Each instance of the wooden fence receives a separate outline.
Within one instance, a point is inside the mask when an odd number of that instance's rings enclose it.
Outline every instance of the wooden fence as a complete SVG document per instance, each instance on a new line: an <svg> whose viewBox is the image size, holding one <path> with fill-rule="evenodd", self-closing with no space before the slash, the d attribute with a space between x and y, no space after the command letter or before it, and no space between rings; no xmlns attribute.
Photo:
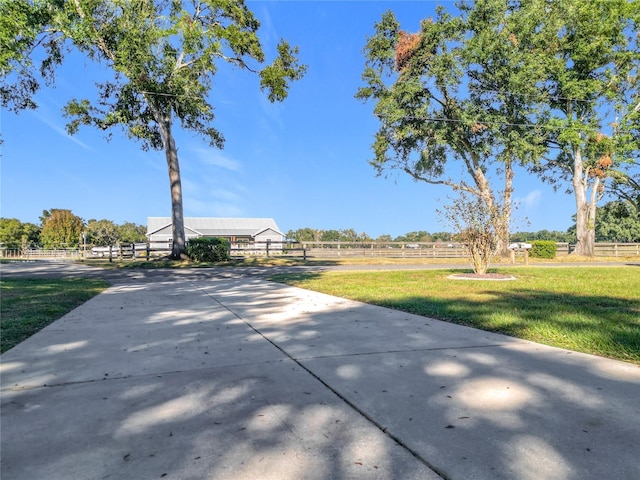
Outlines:
<svg viewBox="0 0 640 480"><path fill-rule="evenodd" d="M237 258L256 256L314 258L373 258L377 257L398 258L462 258L467 256L465 246L459 243L407 242L279 242L259 243L231 244L231 256ZM169 255L170 251L166 248L151 248L150 244L140 243L94 249L89 248L81 250L41 250L37 249L19 250L0 250L0 258L31 260L74 260L82 258L145 259L157 258ZM640 256L640 243L595 243L595 257L629 257ZM573 250L573 245L566 243L557 243L557 257L568 256Z"/></svg>
<svg viewBox="0 0 640 480"><path fill-rule="evenodd" d="M390 242L386 243L378 242L304 242L300 244L307 250L307 256L325 258L334 257L379 257L402 258L461 258L467 256L466 247L462 244L453 242L449 243L417 242L408 243ZM595 257L627 257L640 256L640 243L596 243L594 247ZM575 246L566 242L556 242L557 248L556 257L564 257L573 252Z"/></svg>
<svg viewBox="0 0 640 480"><path fill-rule="evenodd" d="M640 256L640 243L595 243L595 256L614 257L623 257Z"/></svg>
<svg viewBox="0 0 640 480"><path fill-rule="evenodd" d="M18 259L25 260L76 260L82 258L82 251L74 250L49 250L37 249L15 250L7 249L9 250L0 250L0 258Z"/></svg>
<svg viewBox="0 0 640 480"><path fill-rule="evenodd" d="M307 255L311 257L326 258L371 257L404 258L458 258L466 256L466 249L464 245L459 243L437 243L415 242L406 243L394 242L302 242L300 245L307 250Z"/></svg>

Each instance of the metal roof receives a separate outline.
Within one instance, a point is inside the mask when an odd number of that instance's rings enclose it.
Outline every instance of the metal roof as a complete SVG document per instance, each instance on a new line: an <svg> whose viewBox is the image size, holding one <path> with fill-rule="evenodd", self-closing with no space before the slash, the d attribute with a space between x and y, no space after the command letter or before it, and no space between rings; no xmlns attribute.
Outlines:
<svg viewBox="0 0 640 480"><path fill-rule="evenodd" d="M234 235L243 236L252 236L266 229L272 229L281 234L282 234L274 219L270 218L218 218L196 217L185 217L184 220L185 227L207 236L230 236ZM171 217L148 217L147 224L147 235L152 234L172 224Z"/></svg>

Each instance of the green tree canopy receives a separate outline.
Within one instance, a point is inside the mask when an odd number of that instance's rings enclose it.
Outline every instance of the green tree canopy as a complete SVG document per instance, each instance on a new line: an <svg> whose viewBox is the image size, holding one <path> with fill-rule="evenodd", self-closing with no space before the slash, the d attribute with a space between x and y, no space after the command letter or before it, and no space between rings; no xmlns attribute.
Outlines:
<svg viewBox="0 0 640 480"><path fill-rule="evenodd" d="M596 242L640 242L640 214L630 202L626 201L612 201L599 208L596 218L595 233L595 238Z"/></svg>
<svg viewBox="0 0 640 480"><path fill-rule="evenodd" d="M12 218L0 218L0 243L3 248L12 249L16 249L20 248L22 235L22 224L18 219Z"/></svg>
<svg viewBox="0 0 640 480"><path fill-rule="evenodd" d="M521 164L551 183L570 182L569 190L575 194L577 213L577 254L592 255L596 203L602 196L607 177L627 186L635 173L624 165L637 165L640 148L640 65L637 34L640 23L640 3L623 0L514 0L459 1L460 17L451 17L440 7L436 18L422 21L420 32L411 33L401 30L391 11L385 14L366 46L365 86L358 91L357 98L375 101L374 112L381 124L373 146L374 158L371 163L379 172L396 169L407 173L417 180L444 185L481 197L498 221L495 230L505 248L511 214L513 167ZM451 169L452 165L462 165L463 178L454 176Z"/></svg>
<svg viewBox="0 0 640 480"><path fill-rule="evenodd" d="M640 161L636 161L629 170L633 170L635 173L629 173L616 177L612 185L611 191L613 195L622 200L628 202L629 206L633 207L636 211L640 213Z"/></svg>
<svg viewBox="0 0 640 480"><path fill-rule="evenodd" d="M537 2L539 28L539 41L534 45L536 53L545 66L545 83L539 94L541 113L535 120L536 127L547 132L544 142L548 153L529 166L531 170L553 184L568 184L576 199L576 255L593 255L597 202L603 197L608 179L624 184L634 160L638 159L640 147L640 95L638 90L640 73L640 53L637 34L640 23L640 2L623 0L557 0L553 2Z"/></svg>
<svg viewBox="0 0 640 480"><path fill-rule="evenodd" d="M33 248L38 246L40 242L41 227L35 224L27 222L28 223L22 223L21 248Z"/></svg>
<svg viewBox="0 0 640 480"><path fill-rule="evenodd" d="M536 232L516 232L511 235L511 242L530 242L534 240L543 240L559 242L575 242L575 235L566 232L554 231L544 229Z"/></svg>
<svg viewBox="0 0 640 480"><path fill-rule="evenodd" d="M340 241L341 239L341 234L339 230L331 229L333 230L325 230L321 231L320 240L321 241L325 242L336 241Z"/></svg>
<svg viewBox="0 0 640 480"><path fill-rule="evenodd" d="M448 232L436 232L431 234L432 240L432 241L437 242L445 242L452 241L453 237L452 233Z"/></svg>
<svg viewBox="0 0 640 480"><path fill-rule="evenodd" d="M19 220L14 218L0 218L0 243L3 248L10 249L16 249L32 247L39 243L40 229L37 225L30 223L23 223Z"/></svg>
<svg viewBox="0 0 640 480"><path fill-rule="evenodd" d="M424 231L413 231L397 237L395 241L408 242L431 242L431 236L428 232Z"/></svg>
<svg viewBox="0 0 640 480"><path fill-rule="evenodd" d="M392 242L393 240L392 236L389 234L381 234L383 235L379 235L375 240L377 242Z"/></svg>
<svg viewBox="0 0 640 480"><path fill-rule="evenodd" d="M146 235L146 227L143 225L139 225L132 222L126 222L118 226L119 238L121 242L131 243L144 242L147 240Z"/></svg>
<svg viewBox="0 0 640 480"><path fill-rule="evenodd" d="M315 241L319 239L319 231L311 228L305 227L307 228L302 228L295 230L290 230L287 234L287 238L295 240L296 242Z"/></svg>
<svg viewBox="0 0 640 480"><path fill-rule="evenodd" d="M47 215L46 219L43 224L40 239L42 244L45 249L60 248L68 248L73 249L78 248L81 242L84 223L82 219L71 212L71 210L63 209L52 209L49 211L44 211Z"/></svg>
<svg viewBox="0 0 640 480"><path fill-rule="evenodd" d="M102 246L116 245L120 240L120 233L117 225L113 221L105 219L99 220L92 219L88 221L84 230L86 234L86 243L91 245Z"/></svg>
<svg viewBox="0 0 640 480"><path fill-rule="evenodd" d="M62 7L64 0L3 0L0 4L0 78L4 79L0 84L0 100L2 105L17 112L23 109L36 107L33 96L40 86L41 79L47 84L52 83L56 66L62 61L63 53L59 34L46 30L53 17ZM39 46L45 51L41 56L33 55Z"/></svg>
<svg viewBox="0 0 640 480"><path fill-rule="evenodd" d="M521 2L505 2L501 0L480 0L459 2L460 17L452 17L439 6L436 18L423 20L419 32L409 33L401 29L392 12L385 13L365 47L366 64L362 77L365 84L356 94L356 98L375 101L374 112L381 124L373 145L374 157L370 162L380 174L389 170L404 171L416 180L435 185L442 185L480 197L490 210L501 209L500 215L494 215L495 229L502 250L506 250L511 210L514 166L535 160L542 152L540 132L528 127L536 113L531 95L537 92L542 80L543 68L532 48L538 34L535 22L529 18L530 10Z"/></svg>

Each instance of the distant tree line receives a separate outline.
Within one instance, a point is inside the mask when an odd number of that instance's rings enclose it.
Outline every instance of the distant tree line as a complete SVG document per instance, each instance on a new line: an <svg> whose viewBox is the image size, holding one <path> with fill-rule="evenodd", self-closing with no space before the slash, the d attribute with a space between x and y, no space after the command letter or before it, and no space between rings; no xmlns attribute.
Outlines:
<svg viewBox="0 0 640 480"><path fill-rule="evenodd" d="M39 225L18 220L14 218L0 218L0 246L4 249L22 249L33 248L56 249L77 249L82 245L103 246L146 241L146 226L128 222L118 225L112 221L105 219L100 220L92 219L86 221L66 209L43 210Z"/></svg>
<svg viewBox="0 0 640 480"><path fill-rule="evenodd" d="M441 232L431 233L424 231L413 231L396 237L386 234L373 238L365 232L359 233L352 229L335 230L333 229L329 230L315 229L306 227L287 232L287 238L299 242L373 242L426 242L449 241L453 240L453 234L448 232Z"/></svg>
<svg viewBox="0 0 640 480"><path fill-rule="evenodd" d="M14 218L0 218L0 248L10 249L42 248L47 249L58 248L77 249L82 245L103 246L146 241L146 227L132 222L125 222L119 225L108 219L91 219L86 221L65 209L52 209L43 211L39 224L24 222ZM358 233L353 229L325 230L306 227L287 231L287 238L299 242L373 242L441 242L460 241L458 235L448 232L413 231L396 237L386 234L373 238L365 232ZM632 201L619 200L610 202L598 209L595 228L595 237L597 242L610 242L631 243L640 242L640 211ZM544 230L533 232L520 231L510 235L510 241L517 242L540 240L575 243L576 237L575 224L565 232Z"/></svg>
<svg viewBox="0 0 640 480"><path fill-rule="evenodd" d="M325 230L306 227L287 231L287 238L299 242L329 242L333 241L348 242L440 242L459 241L458 235L448 232L440 232L414 231L394 237L388 234L384 234L374 238L364 232L359 234L354 229L333 230ZM597 242L610 242L631 243L640 242L640 212L632 202L624 200L610 202L598 209L598 216L596 217L595 236ZM534 232L520 231L510 235L510 242L521 242L539 240L574 243L576 242L576 228L574 223L566 232L543 230Z"/></svg>

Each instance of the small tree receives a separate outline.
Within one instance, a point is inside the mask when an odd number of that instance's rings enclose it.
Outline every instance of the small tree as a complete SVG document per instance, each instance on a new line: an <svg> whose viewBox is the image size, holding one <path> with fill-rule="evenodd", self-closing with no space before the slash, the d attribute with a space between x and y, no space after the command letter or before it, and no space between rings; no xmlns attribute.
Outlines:
<svg viewBox="0 0 640 480"><path fill-rule="evenodd" d="M444 211L437 210L439 214L443 216L445 221L454 231L461 242L465 244L474 272L479 275L486 275L491 258L498 252L499 240L499 233L495 226L500 224L497 218L501 209L495 206L490 207L479 197L470 195L463 190L459 190L459 195L450 205L446 205Z"/></svg>

